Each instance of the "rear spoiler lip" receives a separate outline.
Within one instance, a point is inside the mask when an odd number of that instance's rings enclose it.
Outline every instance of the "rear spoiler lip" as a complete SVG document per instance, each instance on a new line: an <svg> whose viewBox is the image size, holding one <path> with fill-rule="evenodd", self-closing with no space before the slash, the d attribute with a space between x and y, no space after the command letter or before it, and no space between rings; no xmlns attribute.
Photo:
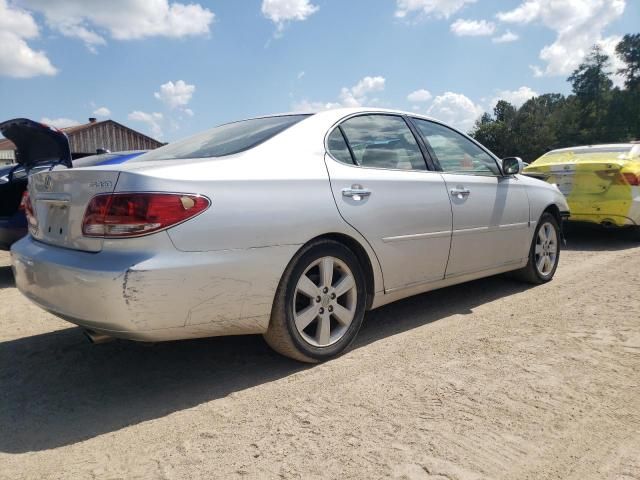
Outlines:
<svg viewBox="0 0 640 480"><path fill-rule="evenodd" d="M17 152L16 162L24 167L28 171L37 165L48 164L54 165L61 164L72 169L72 157L68 137L64 132L48 125L25 118L14 118L0 123L0 133L15 144ZM26 146L29 141L47 142L40 152L33 152ZM41 159L44 152L50 158ZM29 154L38 155L35 159Z"/></svg>

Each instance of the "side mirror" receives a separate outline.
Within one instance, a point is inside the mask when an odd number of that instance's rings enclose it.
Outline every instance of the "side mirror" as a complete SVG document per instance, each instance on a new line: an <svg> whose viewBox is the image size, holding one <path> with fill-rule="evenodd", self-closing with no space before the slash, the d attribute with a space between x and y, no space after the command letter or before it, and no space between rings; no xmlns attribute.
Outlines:
<svg viewBox="0 0 640 480"><path fill-rule="evenodd" d="M520 157L507 157L502 160L502 169L505 175L514 175L522 173L524 167L524 163Z"/></svg>

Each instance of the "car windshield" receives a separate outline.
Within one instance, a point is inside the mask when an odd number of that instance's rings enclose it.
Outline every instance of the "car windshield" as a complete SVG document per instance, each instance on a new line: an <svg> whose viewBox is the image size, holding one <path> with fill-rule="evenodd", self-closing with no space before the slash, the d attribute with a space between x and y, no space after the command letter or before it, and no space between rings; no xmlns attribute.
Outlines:
<svg viewBox="0 0 640 480"><path fill-rule="evenodd" d="M222 125L191 137L165 146L141 156L132 161L137 162L182 159L220 157L246 151L266 141L311 115L285 115L251 119Z"/></svg>

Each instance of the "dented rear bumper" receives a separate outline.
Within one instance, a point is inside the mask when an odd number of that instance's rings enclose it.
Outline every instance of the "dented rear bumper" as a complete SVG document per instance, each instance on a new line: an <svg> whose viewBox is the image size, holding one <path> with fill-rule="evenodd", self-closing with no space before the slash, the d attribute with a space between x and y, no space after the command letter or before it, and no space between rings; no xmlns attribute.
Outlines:
<svg viewBox="0 0 640 480"><path fill-rule="evenodd" d="M107 248L97 253L82 252L43 244L28 236L12 246L12 261L17 286L22 293L39 306L72 323L115 337L154 341L221 335L263 333L267 328L273 299L281 274L296 250L296 246L281 246L242 250L228 250L213 252L180 252L173 247L165 232L157 235L164 248L155 248L152 253L146 249L121 251Z"/></svg>

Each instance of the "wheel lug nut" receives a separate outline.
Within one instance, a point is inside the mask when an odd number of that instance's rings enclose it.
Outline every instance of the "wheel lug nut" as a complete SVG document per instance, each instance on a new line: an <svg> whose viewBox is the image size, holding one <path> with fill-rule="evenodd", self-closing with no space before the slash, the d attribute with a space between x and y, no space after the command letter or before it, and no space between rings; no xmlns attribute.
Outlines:
<svg viewBox="0 0 640 480"><path fill-rule="evenodd" d="M328 309L329 312L333 312L333 306L329 306Z"/></svg>
<svg viewBox="0 0 640 480"><path fill-rule="evenodd" d="M320 308L319 311L320 314L323 314L324 312L324 308Z"/></svg>
<svg viewBox="0 0 640 480"><path fill-rule="evenodd" d="M331 299L335 299L336 298L336 294L334 293L332 293L330 297Z"/></svg>
<svg viewBox="0 0 640 480"><path fill-rule="evenodd" d="M321 297L319 296L317 296L315 300L317 303L321 302Z"/></svg>
<svg viewBox="0 0 640 480"><path fill-rule="evenodd" d="M323 288L323 293L327 294L326 293L328 292L328 288L326 287Z"/></svg>

